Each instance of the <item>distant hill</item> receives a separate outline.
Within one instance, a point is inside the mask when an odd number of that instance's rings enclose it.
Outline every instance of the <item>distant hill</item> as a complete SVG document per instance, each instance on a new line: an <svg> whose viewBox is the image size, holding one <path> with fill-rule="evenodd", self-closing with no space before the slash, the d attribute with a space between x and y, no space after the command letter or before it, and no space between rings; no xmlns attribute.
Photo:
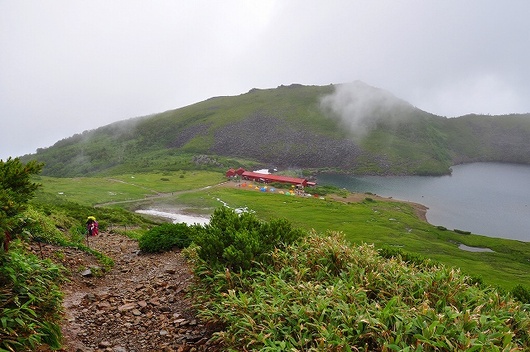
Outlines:
<svg viewBox="0 0 530 352"><path fill-rule="evenodd" d="M253 89L239 96L217 97L185 107L148 116L121 121L63 139L48 148L38 149L36 154L24 156L23 160L36 159L45 163L44 175L63 177L130 172L200 168L216 168L265 166L347 172L362 174L407 174L432 175L449 173L452 164L480 161L493 161L530 164L530 114L518 114L498 116L470 115L454 118L441 117L421 110L383 90L375 88L361 82L348 84L323 86L305 86L296 84L269 89Z"/></svg>

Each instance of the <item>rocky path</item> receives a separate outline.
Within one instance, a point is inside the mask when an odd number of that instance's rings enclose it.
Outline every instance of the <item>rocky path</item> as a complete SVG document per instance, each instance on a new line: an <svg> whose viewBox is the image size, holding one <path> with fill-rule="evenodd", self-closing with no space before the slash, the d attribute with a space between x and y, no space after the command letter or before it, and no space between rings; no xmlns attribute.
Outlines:
<svg viewBox="0 0 530 352"><path fill-rule="evenodd" d="M115 264L111 271L104 274L94 257L78 250L48 246L34 249L38 254L63 263L71 271L71 280L62 287L65 293L64 302L65 317L62 329L65 341L63 351L105 351L112 352L171 351L221 351L220 347L210 341L215 328L202 323L196 316L190 300L187 295L193 277L182 255L178 252L169 252L161 254L142 254L138 249L137 242L120 235L103 233L89 239L90 247L104 253L113 259Z"/></svg>

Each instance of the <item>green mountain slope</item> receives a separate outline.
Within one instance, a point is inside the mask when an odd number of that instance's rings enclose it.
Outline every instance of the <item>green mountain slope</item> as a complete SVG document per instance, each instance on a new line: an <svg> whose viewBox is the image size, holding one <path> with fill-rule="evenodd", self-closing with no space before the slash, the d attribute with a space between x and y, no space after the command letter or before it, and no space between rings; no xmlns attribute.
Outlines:
<svg viewBox="0 0 530 352"><path fill-rule="evenodd" d="M238 96L212 98L186 107L148 116L121 121L61 140L51 147L38 150L36 154L23 157L45 162L44 175L65 177L144 170L146 171L206 167L227 167L255 165L332 170L370 174L448 174L450 165L463 162L480 161L492 161L530 163L530 114L492 117L475 115L449 119L422 111L384 91L358 81L348 85L306 86L299 85L281 86L274 89L254 89Z"/></svg>

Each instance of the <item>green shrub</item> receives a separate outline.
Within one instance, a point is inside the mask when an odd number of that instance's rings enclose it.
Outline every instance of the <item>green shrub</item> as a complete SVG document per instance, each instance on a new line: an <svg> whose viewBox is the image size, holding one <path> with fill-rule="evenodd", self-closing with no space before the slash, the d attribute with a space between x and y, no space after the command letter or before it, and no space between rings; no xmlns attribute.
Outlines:
<svg viewBox="0 0 530 352"><path fill-rule="evenodd" d="M26 233L30 233L30 239L34 240L38 242L43 242L55 244L61 243L64 239L63 233L56 227L56 223L51 215L47 215L37 210L33 207L29 207L25 212L24 222Z"/></svg>
<svg viewBox="0 0 530 352"><path fill-rule="evenodd" d="M142 251L149 252L161 252L170 250L174 248L184 248L190 245L191 241L192 241L190 235L192 232L194 226L189 226L184 223L173 224L171 223L167 223L157 226L146 232L143 236L138 239L139 247Z"/></svg>
<svg viewBox="0 0 530 352"><path fill-rule="evenodd" d="M59 212L53 212L47 215L41 211L37 211L34 207L29 207L25 212L21 222L24 225L21 238L25 240L30 240L36 242L50 243L66 247L76 248L91 254L97 258L106 269L110 268L114 265L113 260L102 253L88 247L86 242L86 230L85 226L78 223L70 228L68 232L63 232L56 227L53 219L59 217L64 216L64 214Z"/></svg>
<svg viewBox="0 0 530 352"><path fill-rule="evenodd" d="M511 292L514 298L517 299L522 302L528 304L530 304L530 290L529 290L525 287L519 284L513 288Z"/></svg>
<svg viewBox="0 0 530 352"><path fill-rule="evenodd" d="M108 227L133 225L142 227L155 224L156 222L148 218L127 210L119 208L101 207L92 207L81 205L75 202L53 199L48 199L44 200L36 200L32 202L32 207L39 212L53 219L57 227L67 230L74 226L84 226L88 215L94 216L98 220L100 232L106 231Z"/></svg>
<svg viewBox="0 0 530 352"><path fill-rule="evenodd" d="M87 230L86 226L78 224L77 225L70 228L69 233L69 241L75 243L82 243L84 242L87 235Z"/></svg>
<svg viewBox="0 0 530 352"><path fill-rule="evenodd" d="M433 261L415 253L411 253L403 251L402 249L388 246L382 246L378 251L379 255L384 258L389 259L396 258L410 264L418 265L427 267L437 265Z"/></svg>
<svg viewBox="0 0 530 352"><path fill-rule="evenodd" d="M283 248L287 245L292 243L304 235L302 230L293 228L287 220L279 219L268 222L260 221L254 214L248 213L237 214L231 209L224 207L216 209L208 224L198 229L193 238L195 244L199 246L198 255L206 264L212 268L223 270L227 268L236 271L250 269L255 261L266 261L266 256L276 248Z"/></svg>
<svg viewBox="0 0 530 352"><path fill-rule="evenodd" d="M322 196L332 194L338 194L343 191L339 188L335 186L329 185L317 185L309 190L310 193L317 194Z"/></svg>
<svg viewBox="0 0 530 352"><path fill-rule="evenodd" d="M205 288L217 288L230 281L225 290L216 290L204 298L210 301L201 312L202 317L225 324L225 330L216 335L225 343L228 350L263 351L517 351L530 350L530 306L522 304L490 287L481 287L455 269L423 262L416 258L409 263L394 255L384 259L371 245L352 246L338 233L329 233L325 235L310 235L283 250L276 250L270 257L271 263L250 272L232 272L229 278L224 272L212 271L207 279L201 281Z"/></svg>
<svg viewBox="0 0 530 352"><path fill-rule="evenodd" d="M36 350L38 346L46 344L53 348L59 348L61 336L60 326L62 294L59 287L60 279L62 275L62 269L48 260L41 260L34 255L25 253L22 245L19 243L1 258L0 269L0 351L11 351Z"/></svg>

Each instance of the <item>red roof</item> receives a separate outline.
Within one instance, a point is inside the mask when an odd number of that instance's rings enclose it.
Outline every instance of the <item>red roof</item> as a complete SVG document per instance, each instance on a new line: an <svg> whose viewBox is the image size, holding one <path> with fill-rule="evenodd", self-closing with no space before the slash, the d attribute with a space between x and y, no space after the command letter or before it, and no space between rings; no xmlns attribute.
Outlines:
<svg viewBox="0 0 530 352"><path fill-rule="evenodd" d="M296 185L301 184L305 186L307 185L307 179L297 178L277 175L271 174L265 174L246 171L242 173L242 177L253 180L268 182L277 182L294 184Z"/></svg>
<svg viewBox="0 0 530 352"><path fill-rule="evenodd" d="M236 175L236 171L234 169L230 168L226 173L227 178L228 177L232 177Z"/></svg>

